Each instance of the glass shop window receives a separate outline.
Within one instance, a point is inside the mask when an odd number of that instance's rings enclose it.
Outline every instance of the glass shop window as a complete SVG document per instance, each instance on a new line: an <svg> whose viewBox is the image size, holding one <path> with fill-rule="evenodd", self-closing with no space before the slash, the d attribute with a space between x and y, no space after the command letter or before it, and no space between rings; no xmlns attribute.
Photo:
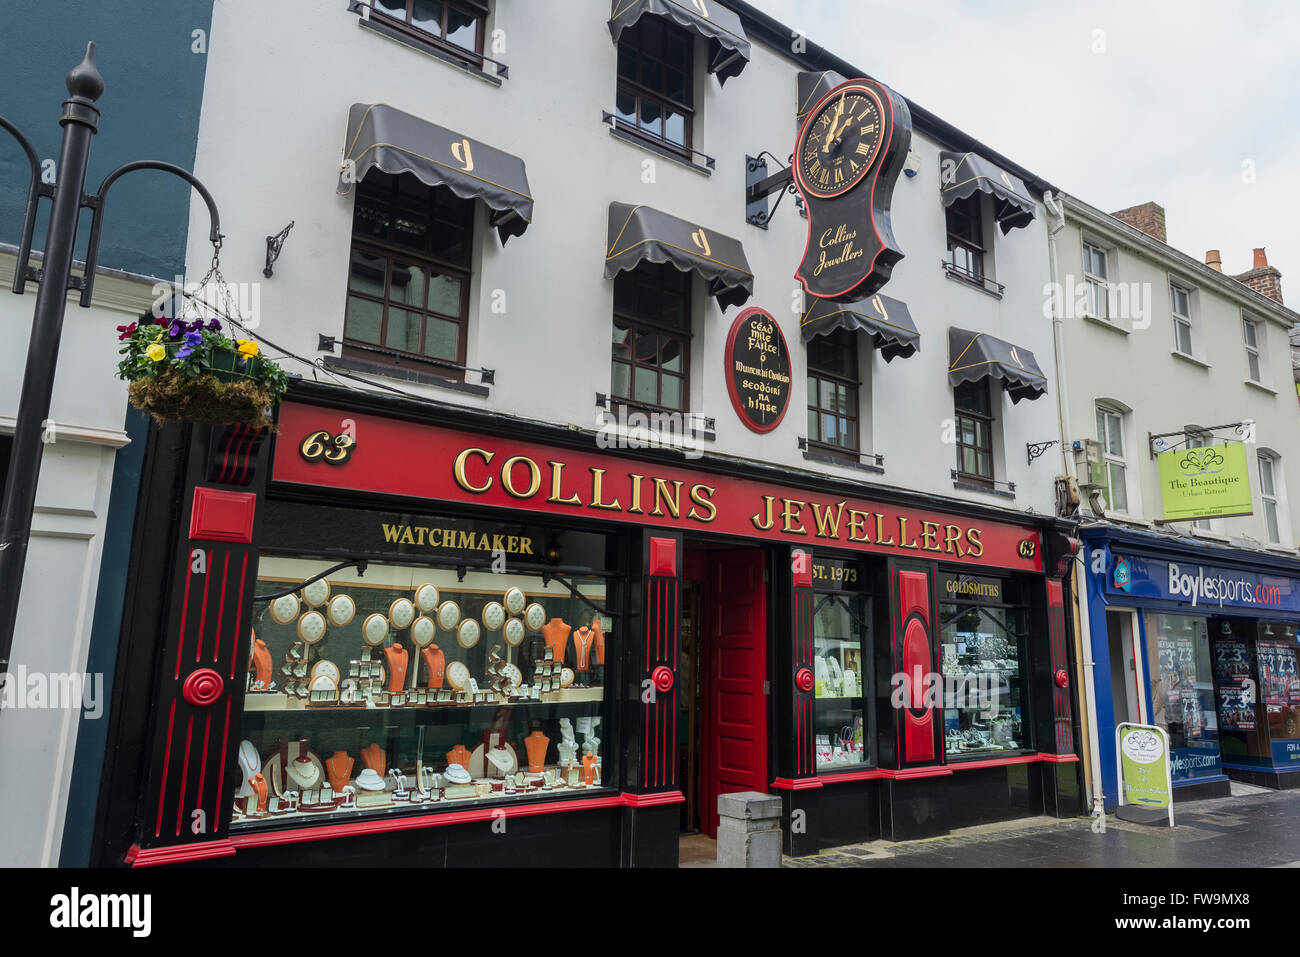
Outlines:
<svg viewBox="0 0 1300 957"><path fill-rule="evenodd" d="M1030 748L1025 650L1027 612L1018 599L1019 588L1013 580L963 575L940 575L940 629L945 751L949 760L978 755L986 756Z"/></svg>
<svg viewBox="0 0 1300 957"><path fill-rule="evenodd" d="M1215 704L1214 678L1206 618L1148 612L1145 616L1148 663L1153 709L1151 722L1164 728L1169 735L1172 777L1177 780L1219 773L1219 728Z"/></svg>
<svg viewBox="0 0 1300 957"><path fill-rule="evenodd" d="M539 571L492 572L490 568L372 561L361 575L354 566L317 577L338 562L333 558L263 554L260 561L258 595L279 597L255 601L238 759L243 776L236 793L232 827L279 826L314 818L335 824L359 818L513 801L576 797L603 786L607 754L606 669L616 637L615 581L599 575L544 575ZM454 527L415 527L419 539L477 541L464 522ZM604 537L583 535L593 540L603 557Z"/></svg>
<svg viewBox="0 0 1300 957"><path fill-rule="evenodd" d="M1260 696L1264 705L1269 729L1269 737L1272 742L1300 739L1300 675L1297 664L1297 643L1294 626L1259 621L1256 625L1257 635L1255 644L1259 681Z"/></svg>
<svg viewBox="0 0 1300 957"><path fill-rule="evenodd" d="M814 557L812 567L814 589L814 660L815 696L814 719L815 765L818 773L865 766L873 763L865 704L870 650L869 633L870 600L860 593L865 584L862 564Z"/></svg>

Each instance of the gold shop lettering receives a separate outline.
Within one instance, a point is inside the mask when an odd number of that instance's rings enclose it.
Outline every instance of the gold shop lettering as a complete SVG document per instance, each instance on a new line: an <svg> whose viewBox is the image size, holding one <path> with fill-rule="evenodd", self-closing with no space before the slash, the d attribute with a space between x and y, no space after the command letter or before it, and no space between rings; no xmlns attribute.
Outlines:
<svg viewBox="0 0 1300 957"><path fill-rule="evenodd" d="M862 256L864 251L854 248L853 242L856 238L858 231L848 228L846 224L841 224L834 228L825 230L819 240L821 252L819 261L813 272L814 276L820 275L824 270L850 262Z"/></svg>
<svg viewBox="0 0 1300 957"><path fill-rule="evenodd" d="M718 518L717 488L707 484L593 467L578 470L557 459L540 462L523 455L505 456L481 447L462 448L453 461L453 478L460 489L477 496L498 488L513 499L536 501L548 505L711 524ZM846 500L827 504L763 494L758 510L748 520L757 531L947 555L960 559L981 558L984 552L981 529L904 515L852 508ZM385 534L390 542L419 545L426 541L432 546L484 549L498 547L488 536L446 531L440 540L431 535L435 530L385 525ZM531 554L532 543L524 538L517 544L522 553ZM504 550L515 550L507 539ZM456 535L454 546L446 534Z"/></svg>
<svg viewBox="0 0 1300 957"><path fill-rule="evenodd" d="M534 555L532 539L526 536L478 533L472 530L380 523L385 542L391 544L470 551L501 552L509 554Z"/></svg>

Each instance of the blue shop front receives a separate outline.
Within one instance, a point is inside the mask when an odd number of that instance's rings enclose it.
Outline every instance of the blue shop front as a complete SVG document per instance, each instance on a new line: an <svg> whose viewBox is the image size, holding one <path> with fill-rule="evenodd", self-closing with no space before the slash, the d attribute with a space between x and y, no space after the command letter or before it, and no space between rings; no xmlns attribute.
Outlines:
<svg viewBox="0 0 1300 957"><path fill-rule="evenodd" d="M1100 749L1106 807L1115 807L1117 791L1115 728L1122 721L1160 725L1169 735L1175 801L1228 795L1230 779L1275 788L1300 787L1300 673L1297 662L1297 630L1300 625L1300 560L1267 552L1206 544L1195 540L1105 525L1082 528Z"/></svg>

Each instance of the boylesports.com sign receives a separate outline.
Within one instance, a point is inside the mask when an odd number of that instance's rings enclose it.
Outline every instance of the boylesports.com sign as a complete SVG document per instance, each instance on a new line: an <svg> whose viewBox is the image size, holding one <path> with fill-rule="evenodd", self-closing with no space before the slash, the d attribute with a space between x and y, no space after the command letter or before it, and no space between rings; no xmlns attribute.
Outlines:
<svg viewBox="0 0 1300 957"><path fill-rule="evenodd" d="M1110 555L1105 576L1105 592L1111 600L1127 597L1167 600L1194 607L1230 607L1289 612L1300 612L1300 579L1188 562L1174 562L1134 556L1117 552Z"/></svg>

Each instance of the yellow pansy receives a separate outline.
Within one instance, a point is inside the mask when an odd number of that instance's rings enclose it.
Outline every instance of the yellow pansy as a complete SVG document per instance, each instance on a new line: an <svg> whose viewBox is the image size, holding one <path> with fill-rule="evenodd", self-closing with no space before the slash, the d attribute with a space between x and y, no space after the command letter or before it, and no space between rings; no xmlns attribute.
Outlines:
<svg viewBox="0 0 1300 957"><path fill-rule="evenodd" d="M166 356L166 348L160 344L155 343L146 350L146 356L151 360L155 362L161 361Z"/></svg>
<svg viewBox="0 0 1300 957"><path fill-rule="evenodd" d="M259 348L258 344L255 340L247 339L241 339L237 341L238 350L241 355L252 357L259 355Z"/></svg>

